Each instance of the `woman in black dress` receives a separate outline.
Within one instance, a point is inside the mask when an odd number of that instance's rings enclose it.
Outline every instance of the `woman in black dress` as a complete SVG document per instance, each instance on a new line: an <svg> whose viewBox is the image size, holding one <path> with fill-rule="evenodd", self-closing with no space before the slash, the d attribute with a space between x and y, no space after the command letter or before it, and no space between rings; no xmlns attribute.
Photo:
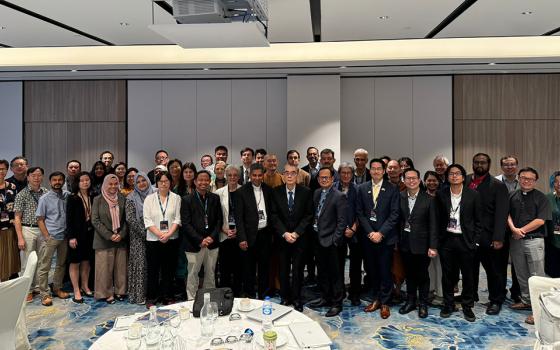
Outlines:
<svg viewBox="0 0 560 350"><path fill-rule="evenodd" d="M96 197L97 195L101 194L101 187L103 183L104 178L108 173L107 169L104 163L100 161L96 161L93 166L90 173L91 183L91 189L90 193L92 198Z"/></svg>
<svg viewBox="0 0 560 350"><path fill-rule="evenodd" d="M68 253L69 267L69 272L74 292L74 296L72 300L77 303L83 303L83 298L82 293L89 297L93 297L93 294L89 287L90 262L92 262L94 253L92 246L94 233L91 219L92 197L90 196L91 184L91 180L90 175L86 172L82 172L77 175L77 180L72 185L72 195L69 196L67 202L67 236L69 247Z"/></svg>

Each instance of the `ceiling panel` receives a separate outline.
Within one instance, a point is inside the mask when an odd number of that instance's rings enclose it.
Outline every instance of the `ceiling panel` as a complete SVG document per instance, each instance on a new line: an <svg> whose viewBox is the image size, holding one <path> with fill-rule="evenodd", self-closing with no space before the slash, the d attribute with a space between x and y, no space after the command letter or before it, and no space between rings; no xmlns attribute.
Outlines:
<svg viewBox="0 0 560 350"><path fill-rule="evenodd" d="M471 37L494 36L517 36L540 35L560 26L559 16L560 10L560 5L558 0L540 0L536 1L518 0L485 0L483 1L478 1L448 26L441 31L436 37ZM522 12L533 12L524 16Z"/></svg>
<svg viewBox="0 0 560 350"><path fill-rule="evenodd" d="M79 0L18 0L17 5L25 8L100 38L119 45L156 44L171 44L168 40L148 29L148 25L152 24L152 17L155 24L167 24L176 23L170 14L166 12L149 0L97 0L93 1Z"/></svg>
<svg viewBox="0 0 560 350"><path fill-rule="evenodd" d="M101 43L82 36L14 10L0 5L0 43L13 47L63 46L78 46L101 45Z"/></svg>
<svg viewBox="0 0 560 350"><path fill-rule="evenodd" d="M313 38L309 0L269 0L268 4L269 12L269 42L273 43L292 42L312 42Z"/></svg>
<svg viewBox="0 0 560 350"><path fill-rule="evenodd" d="M461 3L461 0L425 0L421 1L399 0L380 0L376 1L368 0L321 0L321 36L323 41L367 40L390 39L423 38ZM381 19L384 15L389 18Z"/></svg>

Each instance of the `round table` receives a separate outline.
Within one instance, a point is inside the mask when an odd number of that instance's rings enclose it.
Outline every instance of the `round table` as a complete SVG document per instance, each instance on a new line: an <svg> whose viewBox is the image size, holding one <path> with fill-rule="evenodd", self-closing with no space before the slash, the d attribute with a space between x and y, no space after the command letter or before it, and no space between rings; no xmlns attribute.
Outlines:
<svg viewBox="0 0 560 350"><path fill-rule="evenodd" d="M260 323L247 318L246 313L239 311L239 303L240 299L235 298L232 313L239 313L241 316L241 320L229 321L229 315L220 317L216 320L214 335L209 339L204 339L200 337L200 318L194 318L191 314L189 319L181 322L178 333L186 342L189 350L194 349L203 349L230 348L237 349L237 344L226 344L219 346L211 346L209 341L213 338L225 338L231 335L239 336L246 328L250 328L255 332L255 337L252 342L254 349L262 349L257 344L256 337L262 337L261 327ZM288 340L287 344L279 349L291 350L299 348L288 327L291 324L295 322L315 322L301 312L294 310L273 323L276 331L284 333ZM126 330L118 330L111 329L92 344L89 350L110 350L127 349L125 339L127 332ZM187 307L192 310L193 301L178 303L160 308L178 310L182 307ZM252 306L261 307L263 301L251 299ZM328 350L331 348L327 346L328 347L314 348L314 350Z"/></svg>

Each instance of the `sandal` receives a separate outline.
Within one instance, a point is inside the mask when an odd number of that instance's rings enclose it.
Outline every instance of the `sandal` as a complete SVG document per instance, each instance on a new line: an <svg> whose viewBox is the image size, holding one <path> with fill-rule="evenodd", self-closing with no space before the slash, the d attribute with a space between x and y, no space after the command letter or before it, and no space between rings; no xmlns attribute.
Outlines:
<svg viewBox="0 0 560 350"><path fill-rule="evenodd" d="M106 303L110 305L117 303L115 302L117 301L113 298L111 299L106 299Z"/></svg>
<svg viewBox="0 0 560 350"><path fill-rule="evenodd" d="M94 297L94 293L92 291L88 292L86 292L86 291L82 289L80 290L81 294L82 294L86 296L92 298L90 297Z"/></svg>

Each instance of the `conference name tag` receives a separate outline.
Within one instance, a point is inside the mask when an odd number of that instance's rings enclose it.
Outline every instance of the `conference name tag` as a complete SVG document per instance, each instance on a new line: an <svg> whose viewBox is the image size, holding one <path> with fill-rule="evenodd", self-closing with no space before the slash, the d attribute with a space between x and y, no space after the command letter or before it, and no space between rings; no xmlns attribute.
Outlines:
<svg viewBox="0 0 560 350"><path fill-rule="evenodd" d="M373 222L377 222L377 215L375 209L372 209L371 211L369 220Z"/></svg>
<svg viewBox="0 0 560 350"><path fill-rule="evenodd" d="M169 229L169 224L167 220L164 220L160 221L160 231L165 232L167 232Z"/></svg>

